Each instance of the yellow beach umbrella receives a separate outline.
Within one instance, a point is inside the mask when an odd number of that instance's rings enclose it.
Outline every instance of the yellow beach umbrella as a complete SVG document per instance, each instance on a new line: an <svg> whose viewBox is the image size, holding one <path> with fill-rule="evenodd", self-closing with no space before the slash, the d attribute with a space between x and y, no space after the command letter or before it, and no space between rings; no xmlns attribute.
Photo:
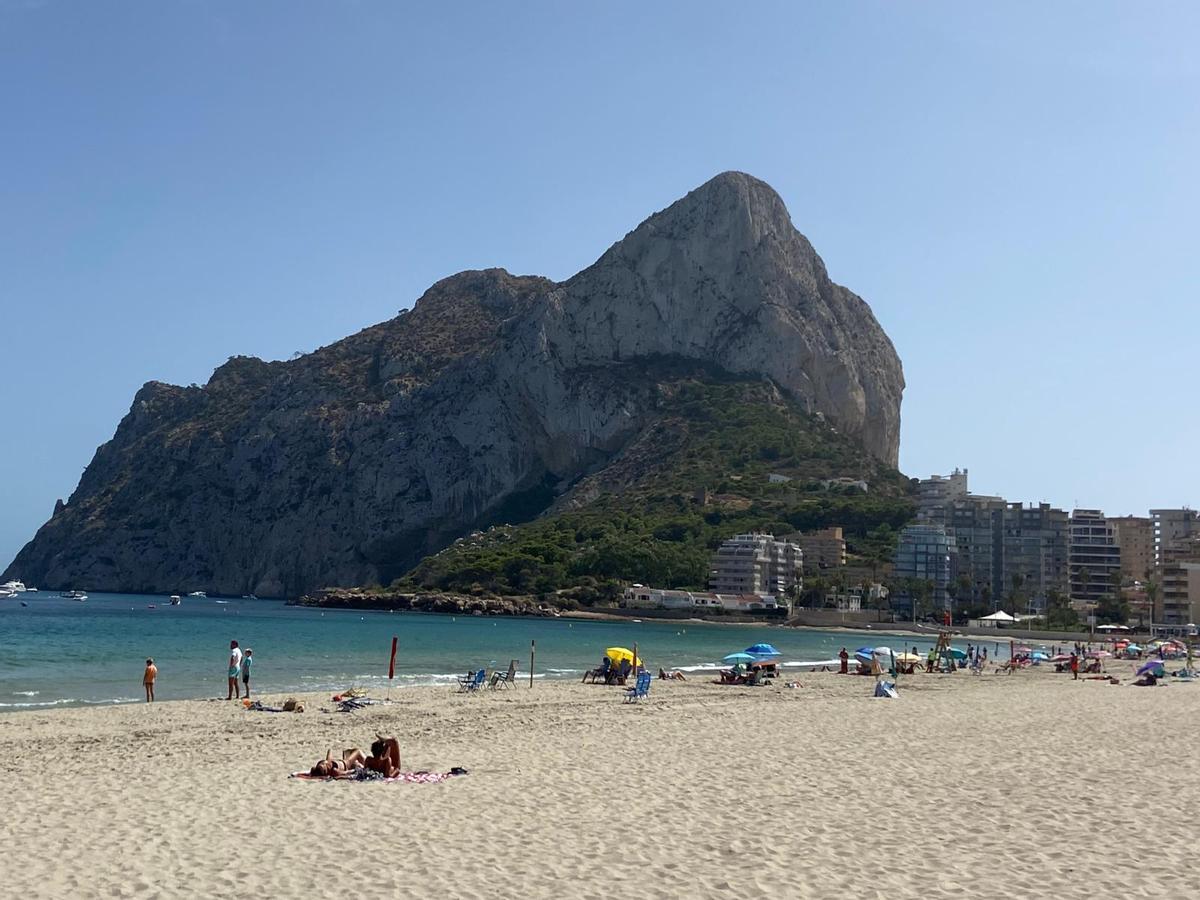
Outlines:
<svg viewBox="0 0 1200 900"><path fill-rule="evenodd" d="M610 647L605 651L605 655L615 663L618 663L623 660L628 660L632 665L633 659L633 653L628 649L620 647Z"/></svg>
<svg viewBox="0 0 1200 900"><path fill-rule="evenodd" d="M901 653L896 655L896 661L900 663L914 663L922 661L922 657L911 653Z"/></svg>

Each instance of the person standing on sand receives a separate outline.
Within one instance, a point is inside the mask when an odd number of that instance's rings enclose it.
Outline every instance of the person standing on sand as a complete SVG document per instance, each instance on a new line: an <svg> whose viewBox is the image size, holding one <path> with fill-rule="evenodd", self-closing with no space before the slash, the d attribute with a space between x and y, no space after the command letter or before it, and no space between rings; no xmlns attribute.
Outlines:
<svg viewBox="0 0 1200 900"><path fill-rule="evenodd" d="M245 698L250 698L250 687L251 669L253 661L251 648L246 648L241 664L241 676L245 691Z"/></svg>
<svg viewBox="0 0 1200 900"><path fill-rule="evenodd" d="M848 658L849 658L847 650L843 647L839 654L840 665L839 674L848 674Z"/></svg>
<svg viewBox="0 0 1200 900"><path fill-rule="evenodd" d="M227 668L228 684L227 701L236 698L240 699L240 689L238 682L241 669L243 654L236 640L230 640L230 655Z"/></svg>
<svg viewBox="0 0 1200 900"><path fill-rule="evenodd" d="M1070 659L1070 669L1074 680L1078 680L1078 667L1079 663L1077 654L1072 653Z"/></svg>
<svg viewBox="0 0 1200 900"><path fill-rule="evenodd" d="M158 671L152 658L147 658L143 679L143 683L146 695L146 702L154 702L155 698L154 694L155 682L157 677Z"/></svg>

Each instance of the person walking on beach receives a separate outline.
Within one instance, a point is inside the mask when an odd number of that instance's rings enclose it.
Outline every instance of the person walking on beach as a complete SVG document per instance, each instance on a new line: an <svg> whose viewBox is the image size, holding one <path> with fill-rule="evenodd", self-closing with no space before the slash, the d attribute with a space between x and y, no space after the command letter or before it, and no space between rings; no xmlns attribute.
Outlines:
<svg viewBox="0 0 1200 900"><path fill-rule="evenodd" d="M1074 680L1078 680L1078 654L1072 653L1070 657L1070 669Z"/></svg>
<svg viewBox="0 0 1200 900"><path fill-rule="evenodd" d="M251 648L246 648L241 664L241 676L246 698L250 698L250 689L251 669L253 661Z"/></svg>
<svg viewBox="0 0 1200 900"><path fill-rule="evenodd" d="M241 670L243 654L236 640L230 640L230 655L227 668L228 684L227 700L235 699L235 694L240 700L240 688L238 684L238 680Z"/></svg>
<svg viewBox="0 0 1200 900"><path fill-rule="evenodd" d="M849 656L847 650L843 647L839 654L840 665L839 674L848 674L848 660Z"/></svg>
<svg viewBox="0 0 1200 900"><path fill-rule="evenodd" d="M156 667L152 658L147 658L144 672L143 681L146 697L146 702L154 702L155 698L154 694L155 684L158 672Z"/></svg>

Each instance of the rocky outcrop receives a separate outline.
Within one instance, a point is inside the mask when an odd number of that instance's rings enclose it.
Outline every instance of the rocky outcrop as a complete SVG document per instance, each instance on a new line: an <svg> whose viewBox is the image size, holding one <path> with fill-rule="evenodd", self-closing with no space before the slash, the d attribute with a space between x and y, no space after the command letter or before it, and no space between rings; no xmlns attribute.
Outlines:
<svg viewBox="0 0 1200 900"><path fill-rule="evenodd" d="M732 373L758 373L894 466L898 448L902 371L891 344L862 299L830 281L818 255L793 227L781 199L765 184L741 173L724 173L640 225L586 270L562 283L495 270L461 273L433 285L407 313L295 360L276 363L238 356L217 369L205 387L143 386L112 440L100 447L75 490L4 573L44 586L296 596L326 584L385 583L470 529L530 518L620 453L650 423L656 395L647 360L688 359Z"/></svg>
<svg viewBox="0 0 1200 900"><path fill-rule="evenodd" d="M295 605L332 609L386 611L410 611L440 614L463 615L549 617L560 615L557 610L530 597L471 596L447 593L410 593L390 591L367 591L355 589L327 589L311 595L306 595L295 601Z"/></svg>

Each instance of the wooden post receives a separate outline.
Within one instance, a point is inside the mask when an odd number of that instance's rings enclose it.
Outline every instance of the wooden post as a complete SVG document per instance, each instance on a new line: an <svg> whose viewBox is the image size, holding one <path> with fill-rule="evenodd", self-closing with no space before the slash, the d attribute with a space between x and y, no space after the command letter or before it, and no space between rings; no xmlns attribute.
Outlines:
<svg viewBox="0 0 1200 900"><path fill-rule="evenodd" d="M535 650L536 644L536 640L531 640L530 666L529 687L533 688L534 672Z"/></svg>
<svg viewBox="0 0 1200 900"><path fill-rule="evenodd" d="M633 648L632 674L636 682L638 665L638 645L634 641Z"/></svg>

